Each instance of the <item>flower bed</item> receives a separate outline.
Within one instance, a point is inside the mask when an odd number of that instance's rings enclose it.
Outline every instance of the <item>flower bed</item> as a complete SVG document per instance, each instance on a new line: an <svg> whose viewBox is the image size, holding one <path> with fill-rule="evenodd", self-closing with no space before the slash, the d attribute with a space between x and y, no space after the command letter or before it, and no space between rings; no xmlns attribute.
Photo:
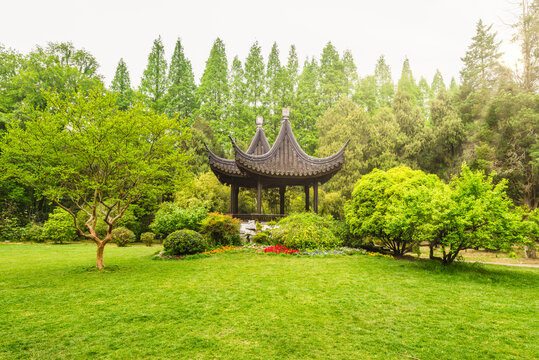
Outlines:
<svg viewBox="0 0 539 360"><path fill-rule="evenodd" d="M235 246L231 246L227 245L228 246L223 246L223 247L208 251L205 251L204 254L208 254L211 255L227 251L232 250L237 248Z"/></svg>
<svg viewBox="0 0 539 360"><path fill-rule="evenodd" d="M282 253L289 254L296 253L300 250L296 250L290 249L282 245L277 245L273 246L270 246L264 249L264 252L268 253L269 252L278 253Z"/></svg>

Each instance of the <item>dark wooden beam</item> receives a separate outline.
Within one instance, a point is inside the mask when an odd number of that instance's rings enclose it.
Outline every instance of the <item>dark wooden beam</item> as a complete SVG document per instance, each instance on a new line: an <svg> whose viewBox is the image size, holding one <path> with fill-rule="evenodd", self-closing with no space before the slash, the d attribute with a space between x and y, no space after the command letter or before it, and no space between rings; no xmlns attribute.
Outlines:
<svg viewBox="0 0 539 360"><path fill-rule="evenodd" d="M237 185L233 184L231 186L230 206L230 213L233 214L237 213L236 208L235 200L236 198L235 193L236 195L236 189Z"/></svg>
<svg viewBox="0 0 539 360"><path fill-rule="evenodd" d="M304 186L305 198L305 211L309 211L310 200L309 199L309 186Z"/></svg>
<svg viewBox="0 0 539 360"><path fill-rule="evenodd" d="M285 186L281 186L279 189L280 199L280 213L282 216L285 212L285 192L286 188Z"/></svg>
<svg viewBox="0 0 539 360"><path fill-rule="evenodd" d="M313 209L315 213L318 213L318 183L316 180L313 185Z"/></svg>
<svg viewBox="0 0 539 360"><path fill-rule="evenodd" d="M262 182L259 180L258 179L257 186L257 214L261 214L262 212Z"/></svg>
<svg viewBox="0 0 539 360"><path fill-rule="evenodd" d="M239 192L240 188L237 184L236 186L234 196L234 206L235 206L234 210L234 214L240 213L239 212Z"/></svg>

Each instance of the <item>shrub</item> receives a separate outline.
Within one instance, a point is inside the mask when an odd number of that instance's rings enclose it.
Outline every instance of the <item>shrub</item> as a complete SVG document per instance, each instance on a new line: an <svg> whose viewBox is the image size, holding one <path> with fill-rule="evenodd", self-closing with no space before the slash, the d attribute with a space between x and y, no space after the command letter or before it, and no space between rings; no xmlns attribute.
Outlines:
<svg viewBox="0 0 539 360"><path fill-rule="evenodd" d="M279 221L276 228L271 230L274 243L282 245L292 249L330 249L342 246L342 240L336 235L336 222L330 217L321 216L317 214L309 212L310 213L297 213L284 218Z"/></svg>
<svg viewBox="0 0 539 360"><path fill-rule="evenodd" d="M19 241L23 235L23 229L18 226L18 220L15 218L6 218L0 222L0 241Z"/></svg>
<svg viewBox="0 0 539 360"><path fill-rule="evenodd" d="M146 233L142 233L140 238L141 240L146 246L151 247L153 243L155 238L155 234L151 232L144 232Z"/></svg>
<svg viewBox="0 0 539 360"><path fill-rule="evenodd" d="M165 253L172 255L183 255L200 253L205 251L208 247L206 242L203 236L197 232L192 230L180 230L172 233L167 236L163 243Z"/></svg>
<svg viewBox="0 0 539 360"><path fill-rule="evenodd" d="M135 241L135 234L130 230L124 227L119 227L113 230L112 229L111 238L112 242L116 243L118 247L125 247L130 243L131 243Z"/></svg>
<svg viewBox="0 0 539 360"><path fill-rule="evenodd" d="M201 224L207 214L206 208L200 207L182 208L174 203L167 202L169 203L163 203L155 214L155 218L150 227L154 233L164 238L173 232L184 229L199 231L201 227Z"/></svg>
<svg viewBox="0 0 539 360"><path fill-rule="evenodd" d="M42 235L43 233L43 227L35 223L29 223L24 229L24 234L23 236L25 241L38 242L43 242L44 240Z"/></svg>
<svg viewBox="0 0 539 360"><path fill-rule="evenodd" d="M259 244L268 244L271 242L271 238L269 232L265 231L261 231L253 236L252 241Z"/></svg>
<svg viewBox="0 0 539 360"><path fill-rule="evenodd" d="M234 245L241 245L240 232L240 220L229 215L225 215L217 213L209 213L206 219L202 223L201 232L206 235L210 243L215 246Z"/></svg>
<svg viewBox="0 0 539 360"><path fill-rule="evenodd" d="M64 210L60 208L55 208L53 212L49 215L49 219L44 223L43 230L42 234L44 241L51 241L55 243L66 243L77 239L77 231L74 226L74 222L72 217L69 213Z"/></svg>

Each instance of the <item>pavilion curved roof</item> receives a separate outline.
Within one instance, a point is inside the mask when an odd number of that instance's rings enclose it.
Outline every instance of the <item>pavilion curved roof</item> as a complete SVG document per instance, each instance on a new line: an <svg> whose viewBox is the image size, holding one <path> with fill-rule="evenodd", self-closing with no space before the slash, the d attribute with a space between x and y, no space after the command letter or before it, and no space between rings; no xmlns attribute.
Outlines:
<svg viewBox="0 0 539 360"><path fill-rule="evenodd" d="M262 154L251 154L244 152L232 141L235 153L235 162L238 168L248 173L275 178L290 178L297 179L301 178L305 179L316 178L329 178L341 169L344 163L344 155L348 142L348 140L338 152L328 157L322 158L316 158L307 154L302 150L293 133L289 119L287 115L284 115L280 131L274 144L269 151Z"/></svg>
<svg viewBox="0 0 539 360"><path fill-rule="evenodd" d="M270 147L262 127L261 119L257 119L257 131L249 147L245 152L240 149L231 137L235 155L235 159L224 159L215 154L206 146L208 152L210 167L222 183L235 184L246 187L255 187L258 178L263 177L268 182L281 182L293 185L297 185L316 180L322 183L328 180L344 166L344 155L348 142L336 153L328 157L322 158L316 158L307 154L302 150L293 133L288 115L288 109L283 109L283 119L280 131L274 144Z"/></svg>

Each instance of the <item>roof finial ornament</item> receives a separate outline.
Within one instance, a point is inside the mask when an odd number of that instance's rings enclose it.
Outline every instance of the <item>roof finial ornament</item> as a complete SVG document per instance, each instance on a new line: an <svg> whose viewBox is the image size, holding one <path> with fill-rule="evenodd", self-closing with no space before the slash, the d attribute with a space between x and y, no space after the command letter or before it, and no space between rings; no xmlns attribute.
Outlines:
<svg viewBox="0 0 539 360"><path fill-rule="evenodd" d="M262 127L263 123L263 117L261 116L257 116L256 119L255 124L256 122L257 127Z"/></svg>
<svg viewBox="0 0 539 360"><path fill-rule="evenodd" d="M284 108L283 107L282 112L283 121L288 120L289 120L289 108Z"/></svg>

